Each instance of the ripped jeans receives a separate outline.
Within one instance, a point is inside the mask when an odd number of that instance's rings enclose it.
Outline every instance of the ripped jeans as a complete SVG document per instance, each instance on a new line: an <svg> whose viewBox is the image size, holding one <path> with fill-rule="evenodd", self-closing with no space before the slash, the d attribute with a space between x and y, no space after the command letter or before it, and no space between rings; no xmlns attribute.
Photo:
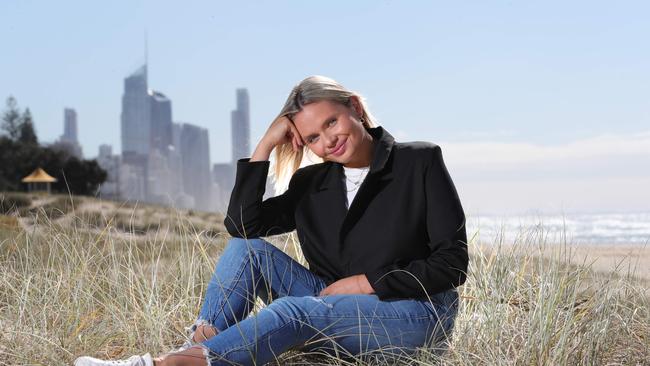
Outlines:
<svg viewBox="0 0 650 366"><path fill-rule="evenodd" d="M343 295L317 296L326 285L324 281L276 247L261 239L246 239L232 238L220 258L208 287L196 325L209 324L218 330L217 335L201 343L212 365L262 365L275 359L284 352L291 349L328 355L340 358L355 357L359 359L365 357L396 357L412 355L417 347L433 346L451 332L457 310L458 297L455 289L433 295L430 301L407 299L381 301L376 295ZM260 297L268 306L252 314L256 297Z"/></svg>

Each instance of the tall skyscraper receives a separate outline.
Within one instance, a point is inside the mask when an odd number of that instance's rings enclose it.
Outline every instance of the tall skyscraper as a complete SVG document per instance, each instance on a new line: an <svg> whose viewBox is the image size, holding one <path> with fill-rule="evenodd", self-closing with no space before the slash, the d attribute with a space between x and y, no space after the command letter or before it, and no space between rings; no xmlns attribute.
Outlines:
<svg viewBox="0 0 650 366"><path fill-rule="evenodd" d="M71 108L64 108L64 132L53 146L54 148L66 151L72 156L81 159L82 157L82 150L78 140L77 118L77 114L75 110Z"/></svg>
<svg viewBox="0 0 650 366"><path fill-rule="evenodd" d="M210 168L210 156L208 130L191 124L186 123L182 125L180 137L180 145L182 160L183 186L185 192L194 198L195 208L206 211L212 209L213 205L210 195L212 182Z"/></svg>
<svg viewBox="0 0 650 366"><path fill-rule="evenodd" d="M236 90L236 98L237 108L231 112L232 151L232 161L234 165L238 159L250 156L250 114L249 97L247 89L241 88Z"/></svg>
<svg viewBox="0 0 650 366"><path fill-rule="evenodd" d="M169 205L173 205L174 203L175 196L177 192L172 191L172 177L174 173L169 168L168 160L162 151L153 148L148 157L147 168L148 166L147 187L147 201L150 202Z"/></svg>
<svg viewBox="0 0 650 366"><path fill-rule="evenodd" d="M172 123L172 143L179 151L180 149L181 143L182 125L181 123Z"/></svg>
<svg viewBox="0 0 650 366"><path fill-rule="evenodd" d="M149 91L151 110L151 150L155 149L166 156L170 145L172 145L172 105L171 100L161 93L156 91Z"/></svg>
<svg viewBox="0 0 650 366"><path fill-rule="evenodd" d="M112 146L104 144L99 146L99 154L96 160L100 167L107 172L107 179L100 187L100 195L104 198L119 198L119 182L120 160L120 155L113 155Z"/></svg>
<svg viewBox="0 0 650 366"><path fill-rule="evenodd" d="M171 130L171 144L167 151L167 155L169 164L169 170L174 173L170 176L171 181L172 191L177 193L174 197L176 206L180 208L191 208L195 205L192 197L184 193L185 191L183 184L184 177L183 172L183 157L181 149L181 144L182 124L176 123L172 123ZM187 201L191 198L191 202Z"/></svg>
<svg viewBox="0 0 650 366"><path fill-rule="evenodd" d="M218 190L212 198L214 202L215 208L218 212L226 212L227 206L229 202L231 191L234 185L235 171L235 166L230 163L218 163L213 165L212 173L213 175L213 180L218 187Z"/></svg>
<svg viewBox="0 0 650 366"><path fill-rule="evenodd" d="M118 177L119 181L118 185L120 198L123 199L133 201L146 201L147 194L146 189L145 172L143 168L143 164L138 164L126 163L123 161L119 168ZM133 155L129 154L123 155L123 159Z"/></svg>
<svg viewBox="0 0 650 366"><path fill-rule="evenodd" d="M120 193L125 199L142 201L146 201L147 197L148 169L147 165L151 142L151 106L147 83L147 65L145 64L124 80L124 92L122 98L121 127L122 153L122 163L120 171Z"/></svg>
<svg viewBox="0 0 650 366"><path fill-rule="evenodd" d="M147 65L145 64L124 80L124 93L122 97L121 128L122 154L132 153L146 155L149 153L151 142L151 116L150 97L148 93L147 80Z"/></svg>
<svg viewBox="0 0 650 366"><path fill-rule="evenodd" d="M78 143L77 120L77 114L75 110L71 108L64 108L64 132L60 139L63 141L75 143Z"/></svg>
<svg viewBox="0 0 650 366"><path fill-rule="evenodd" d="M186 171L183 165L183 160L186 159L182 151L181 137L183 129L183 125L179 123L172 123L172 135L173 149L170 149L168 153L169 156L170 168L174 173L171 178L173 182L172 183L177 189L178 194L175 197L175 206L179 208L184 208L186 209L195 208L195 201L194 196L187 193L188 189L184 187L184 182L190 179L185 175Z"/></svg>

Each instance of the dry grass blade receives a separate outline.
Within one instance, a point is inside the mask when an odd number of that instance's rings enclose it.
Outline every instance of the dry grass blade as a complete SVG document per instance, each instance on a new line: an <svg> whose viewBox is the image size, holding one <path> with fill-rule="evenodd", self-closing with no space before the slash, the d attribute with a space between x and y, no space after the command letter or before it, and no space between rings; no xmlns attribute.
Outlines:
<svg viewBox="0 0 650 366"><path fill-rule="evenodd" d="M186 326L193 323L215 263L227 239L212 216L201 217L163 208L114 206L90 212L90 205L104 207L104 203L87 202L71 206L55 200L49 202L48 210L31 208L32 217L0 216L0 336L0 365L33 364L71 364L74 357L83 354L114 358L141 352L162 353L183 344ZM440 349L429 347L401 360L406 364L476 365L587 364L650 364L650 305L647 283L635 278L633 268L621 267L619 271L604 273L593 271L588 261L576 266L572 245L551 243L541 227L533 227L508 244L501 238L486 246L478 245L477 234L470 241L471 264L467 282L460 290L462 301L452 338ZM279 358L279 364L383 364L382 357L360 359L288 352ZM275 243L300 261L304 261L294 235L274 238Z"/></svg>

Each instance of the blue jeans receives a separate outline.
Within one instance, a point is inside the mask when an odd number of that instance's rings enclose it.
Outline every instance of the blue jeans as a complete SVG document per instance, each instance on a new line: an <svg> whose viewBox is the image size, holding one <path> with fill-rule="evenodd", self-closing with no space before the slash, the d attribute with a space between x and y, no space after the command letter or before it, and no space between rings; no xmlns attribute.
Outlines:
<svg viewBox="0 0 650 366"><path fill-rule="evenodd" d="M218 334L202 343L208 354L212 365L234 364L261 365L274 359L289 349L323 353L342 358L351 357L397 357L411 354L417 348L438 342L451 332L457 310L457 291L452 290L432 295L430 300L403 299L382 301L375 295L345 295L317 296L326 285L324 281L270 243L260 239L246 239L232 238L219 260L207 290L196 324L210 324L218 330ZM260 297L268 305L251 315L256 297Z"/></svg>

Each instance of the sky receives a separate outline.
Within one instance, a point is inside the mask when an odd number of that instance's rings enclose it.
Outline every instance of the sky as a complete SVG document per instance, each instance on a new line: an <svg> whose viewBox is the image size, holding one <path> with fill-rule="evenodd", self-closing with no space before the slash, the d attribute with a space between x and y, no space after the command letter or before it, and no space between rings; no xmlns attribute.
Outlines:
<svg viewBox="0 0 650 366"><path fill-rule="evenodd" d="M291 88L306 76L317 74L329 76L363 95L380 123L399 141L425 140L439 144L468 214L510 213L535 211L562 212L634 212L650 210L650 102L650 3L646 1L461 1L183 1L117 0L112 2L3 0L0 5L0 98L15 96L21 108L30 107L41 142L53 142L63 133L63 109L70 106L78 112L79 136L86 157L96 157L99 144L108 143L120 152L120 110L124 79L148 59L149 87L170 97L175 121L192 123L210 129L212 163L230 161L230 111L235 108L235 88L247 87L251 102L251 131L253 147L282 107Z"/></svg>

